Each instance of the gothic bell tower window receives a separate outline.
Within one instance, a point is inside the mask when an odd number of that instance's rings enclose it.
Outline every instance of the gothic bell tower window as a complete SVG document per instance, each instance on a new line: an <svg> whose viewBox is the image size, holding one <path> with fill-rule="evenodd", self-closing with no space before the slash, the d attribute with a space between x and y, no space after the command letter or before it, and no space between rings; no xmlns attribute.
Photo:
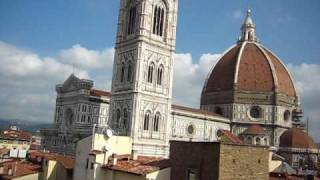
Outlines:
<svg viewBox="0 0 320 180"><path fill-rule="evenodd" d="M124 82L124 79L125 67L123 62L121 66L121 70L120 81L123 82Z"/></svg>
<svg viewBox="0 0 320 180"><path fill-rule="evenodd" d="M132 78L132 71L131 62L129 62L127 73L127 81L130 82L131 82Z"/></svg>
<svg viewBox="0 0 320 180"><path fill-rule="evenodd" d="M159 122L161 117L160 113L158 113L155 115L153 127L153 131L158 132L159 130Z"/></svg>
<svg viewBox="0 0 320 180"><path fill-rule="evenodd" d="M153 79L154 64L155 63L151 63L148 68L148 72L147 81L148 83L152 83Z"/></svg>
<svg viewBox="0 0 320 180"><path fill-rule="evenodd" d="M158 68L157 73L157 83L158 85L162 85L163 73L163 66L162 65Z"/></svg>
<svg viewBox="0 0 320 180"><path fill-rule="evenodd" d="M154 8L153 13L153 26L152 33L154 34L162 37L163 35L164 24L165 12L164 7L156 5Z"/></svg>
<svg viewBox="0 0 320 180"><path fill-rule="evenodd" d="M144 119L143 130L148 131L149 130L149 126L150 118L151 113L149 111L147 112L146 113Z"/></svg>
<svg viewBox="0 0 320 180"><path fill-rule="evenodd" d="M136 26L135 28L136 20L137 8L135 7L131 7L129 11L128 21L128 25L127 34L130 35L134 33Z"/></svg>

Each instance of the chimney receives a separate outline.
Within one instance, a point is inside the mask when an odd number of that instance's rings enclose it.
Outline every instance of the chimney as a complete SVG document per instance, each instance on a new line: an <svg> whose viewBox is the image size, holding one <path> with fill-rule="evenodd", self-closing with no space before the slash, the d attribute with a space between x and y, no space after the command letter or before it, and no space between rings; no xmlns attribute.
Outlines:
<svg viewBox="0 0 320 180"><path fill-rule="evenodd" d="M116 156L116 154L111 155L113 156L112 166L113 165L117 165L117 160L118 160Z"/></svg>
<svg viewBox="0 0 320 180"><path fill-rule="evenodd" d="M131 154L132 160L137 160L138 158L138 154L136 150L132 150Z"/></svg>
<svg viewBox="0 0 320 180"><path fill-rule="evenodd" d="M12 168L13 167L8 167L8 175L11 176L12 176L13 173Z"/></svg>
<svg viewBox="0 0 320 180"><path fill-rule="evenodd" d="M117 165L117 157L115 157L114 156L112 165Z"/></svg>

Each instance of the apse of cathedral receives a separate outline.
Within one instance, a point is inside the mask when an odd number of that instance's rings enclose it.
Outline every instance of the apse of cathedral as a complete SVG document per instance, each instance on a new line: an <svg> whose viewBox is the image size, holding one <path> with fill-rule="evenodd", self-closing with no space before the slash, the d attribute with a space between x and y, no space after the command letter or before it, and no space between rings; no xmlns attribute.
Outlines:
<svg viewBox="0 0 320 180"><path fill-rule="evenodd" d="M219 131L230 135L229 131L238 136L247 144L266 145L278 146L281 133L292 127L294 121L296 126L300 125L301 112L297 94L291 76L283 63L275 54L260 43L255 32L256 28L249 9L241 28L241 34L238 41L223 54L218 62L209 73L202 90L200 108L198 109L172 104L172 93L174 56L175 52L178 4L178 0L148 0L144 1L132 0L121 0L116 39L111 92L102 91L93 89L93 81L81 79L72 74L63 84L57 85L57 95L54 128L41 131L44 138L43 148L53 151L74 154L77 141L92 134L91 132L110 128L116 136L128 136L132 138L132 146L134 152L141 155L162 156L168 157L170 140L191 141L217 141L221 139Z"/></svg>

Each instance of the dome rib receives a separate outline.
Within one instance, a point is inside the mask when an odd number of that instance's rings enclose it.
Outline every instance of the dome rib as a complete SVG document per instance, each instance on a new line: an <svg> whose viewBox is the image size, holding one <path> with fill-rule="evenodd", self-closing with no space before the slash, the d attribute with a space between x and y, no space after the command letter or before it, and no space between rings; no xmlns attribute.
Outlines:
<svg viewBox="0 0 320 180"><path fill-rule="evenodd" d="M296 88L294 84L293 78L290 72L287 68L283 63L279 57L277 55L267 48L263 46L262 46L265 50L277 59L285 70L286 73L288 74L290 82L291 82L291 85L293 89L292 95L296 97L297 97L297 93L296 95L297 91ZM278 74L277 75L278 77Z"/></svg>
<svg viewBox="0 0 320 180"><path fill-rule="evenodd" d="M255 43L257 46L265 56L270 66L273 77L275 91L277 92L278 88L278 80L275 69L274 65L271 60L269 56L265 50L264 49L262 45L260 44Z"/></svg>
<svg viewBox="0 0 320 180"><path fill-rule="evenodd" d="M220 57L218 62L215 66L211 68L210 72L207 77L202 90L202 95L212 92L227 91L240 90L240 91L263 92L268 92L281 93L294 98L297 98L296 91L292 78L289 72L278 57L274 55L274 53L266 48L260 43L248 41L240 42L232 46Z"/></svg>
<svg viewBox="0 0 320 180"><path fill-rule="evenodd" d="M217 64L223 59L221 58L224 58L227 53L228 53L233 49L237 47L237 44L234 44L225 51L224 51L219 59L216 64L216 65L212 66L206 78L204 85L202 89L202 96L207 90L207 88L208 82Z"/></svg>
<svg viewBox="0 0 320 180"><path fill-rule="evenodd" d="M246 41L242 43L238 56L237 61L234 77L234 84L237 84L238 82L239 68L241 59L243 52L244 49L247 43L247 41Z"/></svg>

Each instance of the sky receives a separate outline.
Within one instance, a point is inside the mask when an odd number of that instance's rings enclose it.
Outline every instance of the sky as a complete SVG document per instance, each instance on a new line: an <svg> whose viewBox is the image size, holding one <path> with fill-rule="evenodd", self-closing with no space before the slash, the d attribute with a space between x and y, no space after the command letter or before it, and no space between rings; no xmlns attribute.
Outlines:
<svg viewBox="0 0 320 180"><path fill-rule="evenodd" d="M0 6L0 119L22 119L34 121L53 122L53 116L55 100L55 85L61 83L73 72L79 77L93 79L97 88L110 90L114 48L119 4L119 0L56 0L52 1L30 0L1 0ZM316 0L270 0L266 1L258 0L179 0L179 7L177 37L177 44L175 62L173 94L173 101L183 105L199 107L200 92L208 72L215 64L222 53L237 41L240 31L240 27L247 9L252 9L253 19L257 28L257 35L261 43L278 55L287 66L294 79L306 117L310 118L310 132L315 139L320 142L320 111L319 107L320 77L320 20L320 1Z"/></svg>

